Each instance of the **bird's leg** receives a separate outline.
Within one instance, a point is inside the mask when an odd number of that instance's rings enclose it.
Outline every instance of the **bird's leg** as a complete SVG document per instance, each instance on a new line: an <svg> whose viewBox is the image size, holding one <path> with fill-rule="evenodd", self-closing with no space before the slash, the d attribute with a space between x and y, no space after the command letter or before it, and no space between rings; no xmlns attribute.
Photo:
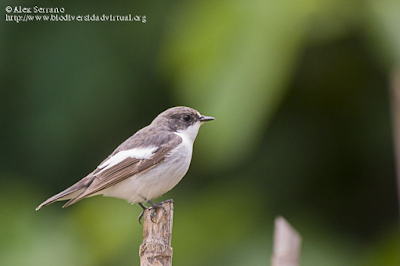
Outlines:
<svg viewBox="0 0 400 266"><path fill-rule="evenodd" d="M163 212L165 216L166 214L166 210L163 205L163 203L172 202L173 204L173 200L172 199L168 199L168 200L163 201L157 204L154 203L149 200L146 201L151 204L151 207L150 208L155 210L157 208L163 208ZM152 222L155 223L153 219L154 218L156 213L154 212L152 212L150 216Z"/></svg>
<svg viewBox="0 0 400 266"><path fill-rule="evenodd" d="M149 208L146 207L146 206L141 203L138 203L138 205L142 208L142 212L140 214L138 218L139 223L142 225L142 224L141 220L144 214L144 211Z"/></svg>
<svg viewBox="0 0 400 266"><path fill-rule="evenodd" d="M156 214L156 209L159 208L163 208L164 212L165 215L166 210L164 208L161 203L156 204L149 200L145 201L147 202L152 206L149 209L153 210L152 211L150 215L150 218L153 223L155 223L155 221L153 220Z"/></svg>
<svg viewBox="0 0 400 266"><path fill-rule="evenodd" d="M153 220L156 214L156 209L159 208L163 208L164 216L166 213L166 211L162 204L168 202L173 202L173 200L171 199L166 200L159 203L154 203L150 200L142 196L141 196L145 203L148 203L152 206L148 208L146 206L141 203L138 203L142 208L143 209L141 214L139 216L139 223L142 224L141 222L141 218L142 218L146 209L151 209L152 211L150 215L150 218L153 223L155 223L155 221Z"/></svg>
<svg viewBox="0 0 400 266"><path fill-rule="evenodd" d="M146 202L144 203L148 203L152 206L148 208L142 203L137 203L142 207L142 211L138 218L139 219L139 223L142 224L141 221L142 218L146 209L150 209L152 210L150 216L151 221L154 223L156 222L153 220L156 214L156 209L162 207L162 205L160 204L156 204L154 203L150 200L145 197L140 195L140 197ZM164 208L164 213L166 212Z"/></svg>
<svg viewBox="0 0 400 266"><path fill-rule="evenodd" d="M162 207L162 203L164 202L158 203L153 203L153 202L149 200L145 201L151 205L150 209L151 208L158 208Z"/></svg>

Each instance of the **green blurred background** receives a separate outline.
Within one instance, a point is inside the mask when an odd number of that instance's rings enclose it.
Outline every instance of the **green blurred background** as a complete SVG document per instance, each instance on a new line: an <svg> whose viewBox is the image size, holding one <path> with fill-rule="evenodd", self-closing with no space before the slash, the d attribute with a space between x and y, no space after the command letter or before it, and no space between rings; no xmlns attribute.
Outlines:
<svg viewBox="0 0 400 266"><path fill-rule="evenodd" d="M400 61L400 1L384 0L222 1L143 0L127 1L40 1L2 0L0 30L0 108L2 125L0 132L0 172L1 188L0 265L139 265L138 249L142 239L142 228L136 221L141 209L118 199L94 197L62 210L59 202L35 213L34 208L48 197L64 189L89 173L119 144L168 107L180 105L191 106L206 115L216 116L217 120L202 127L195 144L191 168L179 186L158 200L175 199L174 236L174 265L268 265L272 251L273 219L282 214L301 234L304 239L300 263L304 266L337 265L400 266L400 237L390 107L389 78L394 65ZM64 7L68 15L98 14L145 15L147 22L5 22L5 9L7 5L27 7Z"/></svg>

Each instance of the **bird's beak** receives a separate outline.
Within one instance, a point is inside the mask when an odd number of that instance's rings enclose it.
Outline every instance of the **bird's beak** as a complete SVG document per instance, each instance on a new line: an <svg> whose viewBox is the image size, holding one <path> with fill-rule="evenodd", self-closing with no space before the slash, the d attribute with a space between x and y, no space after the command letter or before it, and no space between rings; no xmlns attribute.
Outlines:
<svg viewBox="0 0 400 266"><path fill-rule="evenodd" d="M215 118L214 117L201 115L199 120L202 122L205 122L215 120Z"/></svg>

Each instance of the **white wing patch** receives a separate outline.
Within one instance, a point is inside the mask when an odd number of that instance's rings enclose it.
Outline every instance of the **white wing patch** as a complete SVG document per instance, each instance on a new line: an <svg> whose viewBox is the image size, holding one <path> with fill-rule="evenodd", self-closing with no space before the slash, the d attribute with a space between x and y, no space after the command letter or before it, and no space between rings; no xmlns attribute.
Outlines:
<svg viewBox="0 0 400 266"><path fill-rule="evenodd" d="M150 159L153 155L154 151L158 148L156 147L148 147L144 148L136 148L128 150L121 151L117 153L97 167L98 169L102 169L99 173L116 165L121 162L127 158L146 159Z"/></svg>

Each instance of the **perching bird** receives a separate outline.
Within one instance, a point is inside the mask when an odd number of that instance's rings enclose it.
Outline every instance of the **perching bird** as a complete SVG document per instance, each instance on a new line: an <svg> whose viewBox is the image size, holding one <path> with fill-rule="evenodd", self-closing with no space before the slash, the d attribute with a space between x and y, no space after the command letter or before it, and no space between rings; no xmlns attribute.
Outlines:
<svg viewBox="0 0 400 266"><path fill-rule="evenodd" d="M204 122L214 120L213 117L204 116L194 109L187 107L173 107L161 113L147 126L138 131L120 145L91 173L70 187L48 199L39 205L36 210L56 201L70 200L63 207L67 207L85 198L97 195L124 199L131 203L138 203L144 210L148 208L142 204L147 202L154 208L158 208L160 204L154 204L151 200L160 196L174 188L187 172L191 161L194 140L200 127ZM143 213L143 211L139 217L139 223Z"/></svg>

